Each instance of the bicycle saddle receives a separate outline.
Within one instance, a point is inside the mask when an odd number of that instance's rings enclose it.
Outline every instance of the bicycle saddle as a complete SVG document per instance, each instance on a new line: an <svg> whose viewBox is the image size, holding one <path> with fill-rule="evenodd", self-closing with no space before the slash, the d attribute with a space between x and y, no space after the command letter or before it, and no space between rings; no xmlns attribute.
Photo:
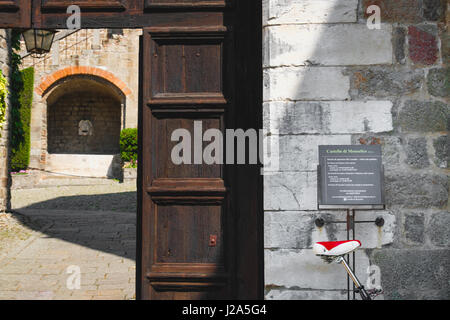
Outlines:
<svg viewBox="0 0 450 320"><path fill-rule="evenodd" d="M359 240L348 240L346 241L338 241L318 242L313 245L313 250L316 255L323 256L339 256L347 254L353 251L362 245Z"/></svg>

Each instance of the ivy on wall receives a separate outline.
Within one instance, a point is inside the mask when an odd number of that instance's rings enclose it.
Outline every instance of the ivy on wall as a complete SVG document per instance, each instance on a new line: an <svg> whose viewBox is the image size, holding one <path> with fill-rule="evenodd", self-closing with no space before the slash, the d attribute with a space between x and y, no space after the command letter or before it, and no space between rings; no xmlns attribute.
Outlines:
<svg viewBox="0 0 450 320"><path fill-rule="evenodd" d="M3 75L2 71L0 69L0 138L1 136L1 131L3 127L3 123L5 122L7 104L6 104L8 92L7 89L7 83L6 79Z"/></svg>
<svg viewBox="0 0 450 320"><path fill-rule="evenodd" d="M34 83L34 68L31 67L23 70L19 70L21 63L21 59L20 55L16 53L20 50L20 31L12 31L11 44L12 49L11 58L10 100L11 106L11 138L10 142L11 152L11 171L18 171L27 168L29 164L30 150L30 133L31 111Z"/></svg>
<svg viewBox="0 0 450 320"><path fill-rule="evenodd" d="M18 100L18 112L17 116L18 118L16 122L19 127L15 132L16 135L15 140L12 140L11 147L11 167L12 171L18 171L27 168L29 164L30 152L30 133L31 113L33 93L34 83L34 69L31 67L20 71L20 73L22 84L22 89L19 93Z"/></svg>

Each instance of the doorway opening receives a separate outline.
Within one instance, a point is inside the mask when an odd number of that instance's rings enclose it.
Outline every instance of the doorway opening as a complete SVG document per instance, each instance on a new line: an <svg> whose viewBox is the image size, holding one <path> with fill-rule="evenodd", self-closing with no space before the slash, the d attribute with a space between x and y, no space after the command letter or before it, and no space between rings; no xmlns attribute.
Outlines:
<svg viewBox="0 0 450 320"><path fill-rule="evenodd" d="M121 156L120 138L122 130L137 130L139 51L139 37L142 31L131 29L113 33L106 29L84 29L57 40L49 54L43 58L23 57L21 69L34 68L34 90L30 121L30 165L21 172L12 173L12 213L4 218L18 234L8 237L5 247L0 247L1 254L0 274L7 275L10 281L0 281L0 298L11 299L135 299L136 219L137 196L136 177L137 168L127 168ZM124 175L124 170L136 173ZM22 56L26 52L22 44Z"/></svg>
<svg viewBox="0 0 450 320"><path fill-rule="evenodd" d="M125 112L125 99L123 93L116 89L110 84L94 76L73 76L65 79L52 90L47 96L47 139L48 157L45 167L47 171L72 175L96 177L104 177L120 179L121 171L121 165L119 141L123 121L121 121Z"/></svg>

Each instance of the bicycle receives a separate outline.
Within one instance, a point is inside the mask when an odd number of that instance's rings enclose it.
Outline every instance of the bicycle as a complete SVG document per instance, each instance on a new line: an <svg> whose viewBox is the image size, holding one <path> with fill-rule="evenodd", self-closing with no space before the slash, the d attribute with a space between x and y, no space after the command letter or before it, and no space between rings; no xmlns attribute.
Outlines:
<svg viewBox="0 0 450 320"><path fill-rule="evenodd" d="M344 267L349 276L355 285L355 292L361 295L362 300L372 300L372 298L382 293L381 289L376 289L366 290L360 282L356 276L354 272L349 266L344 256L354 251L361 246L361 242L358 240L348 240L344 241L334 241L318 242L314 244L313 249L314 253L321 258L327 263L341 263Z"/></svg>

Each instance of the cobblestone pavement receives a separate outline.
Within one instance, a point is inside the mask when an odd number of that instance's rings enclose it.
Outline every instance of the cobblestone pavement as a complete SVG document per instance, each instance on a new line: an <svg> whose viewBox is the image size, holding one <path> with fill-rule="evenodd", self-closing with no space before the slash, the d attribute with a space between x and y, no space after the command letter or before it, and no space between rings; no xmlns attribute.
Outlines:
<svg viewBox="0 0 450 320"><path fill-rule="evenodd" d="M136 186L135 182L119 183L111 180L111 184L72 186L59 186L44 188L12 190L12 209L25 208L39 209L88 210L116 211L123 212L136 212Z"/></svg>
<svg viewBox="0 0 450 320"><path fill-rule="evenodd" d="M135 185L116 184L118 185L84 186L36 189L13 190L12 203L15 213L1 220L14 232L4 233L2 242L8 244L0 248L0 299L135 299L135 244L136 202ZM100 207L103 211L94 210Z"/></svg>

